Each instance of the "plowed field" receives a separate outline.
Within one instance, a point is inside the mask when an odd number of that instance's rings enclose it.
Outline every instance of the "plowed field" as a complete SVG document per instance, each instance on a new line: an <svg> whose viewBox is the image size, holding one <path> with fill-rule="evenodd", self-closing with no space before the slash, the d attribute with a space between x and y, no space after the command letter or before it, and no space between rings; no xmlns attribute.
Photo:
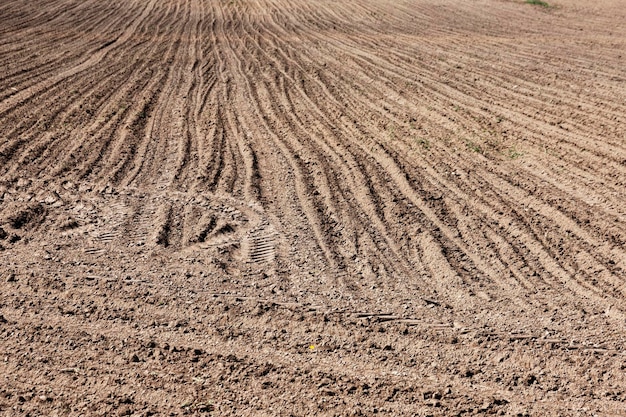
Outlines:
<svg viewBox="0 0 626 417"><path fill-rule="evenodd" d="M562 0L547 7L516 0L0 0L0 415L309 415L625 415L626 395L626 8L620 0Z"/></svg>

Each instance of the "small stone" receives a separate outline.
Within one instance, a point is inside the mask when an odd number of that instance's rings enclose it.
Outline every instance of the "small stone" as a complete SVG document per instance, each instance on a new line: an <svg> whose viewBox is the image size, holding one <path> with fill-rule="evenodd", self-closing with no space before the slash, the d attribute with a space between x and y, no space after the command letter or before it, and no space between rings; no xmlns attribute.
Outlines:
<svg viewBox="0 0 626 417"><path fill-rule="evenodd" d="M427 406L434 407L440 407L441 405L440 401L437 400L433 398L433 399L426 400L425 403Z"/></svg>
<svg viewBox="0 0 626 417"><path fill-rule="evenodd" d="M208 404L200 403L198 404L197 405L197 411L200 412L211 412L215 410L215 406L212 404Z"/></svg>
<svg viewBox="0 0 626 417"><path fill-rule="evenodd" d="M3 315L2 315L0 313L0 323L4 324L9 322L7 320Z"/></svg>
<svg viewBox="0 0 626 417"><path fill-rule="evenodd" d="M27 187L32 182L28 179L22 178L20 178L17 182L16 186L19 188Z"/></svg>
<svg viewBox="0 0 626 417"><path fill-rule="evenodd" d="M321 394L328 396L335 396L336 394L335 392L329 389L322 389L321 392Z"/></svg>
<svg viewBox="0 0 626 417"><path fill-rule="evenodd" d="M135 363L139 362L140 360L137 354L133 354L130 359L130 362Z"/></svg>
<svg viewBox="0 0 626 417"><path fill-rule="evenodd" d="M16 276L14 272L9 272L6 278L6 282L16 282Z"/></svg>
<svg viewBox="0 0 626 417"><path fill-rule="evenodd" d="M484 412L485 411L489 410L491 408L492 404L489 400L485 400L487 401L484 401L480 409L480 411Z"/></svg>
<svg viewBox="0 0 626 417"><path fill-rule="evenodd" d="M56 203L58 200L54 195L50 194L44 199L43 198L43 202L50 205Z"/></svg>
<svg viewBox="0 0 626 417"><path fill-rule="evenodd" d="M323 378L318 386L319 388L330 385L334 382L331 379L327 378Z"/></svg>

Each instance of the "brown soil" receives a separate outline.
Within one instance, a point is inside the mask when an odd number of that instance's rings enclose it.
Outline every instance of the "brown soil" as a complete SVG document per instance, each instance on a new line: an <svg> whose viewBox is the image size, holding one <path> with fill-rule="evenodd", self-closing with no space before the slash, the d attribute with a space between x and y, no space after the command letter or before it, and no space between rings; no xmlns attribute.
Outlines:
<svg viewBox="0 0 626 417"><path fill-rule="evenodd" d="M263 415L267 416L356 415L624 415L626 408L626 10L622 0L561 0L544 7L513 0L150 0L17 0L0 2L0 415Z"/></svg>

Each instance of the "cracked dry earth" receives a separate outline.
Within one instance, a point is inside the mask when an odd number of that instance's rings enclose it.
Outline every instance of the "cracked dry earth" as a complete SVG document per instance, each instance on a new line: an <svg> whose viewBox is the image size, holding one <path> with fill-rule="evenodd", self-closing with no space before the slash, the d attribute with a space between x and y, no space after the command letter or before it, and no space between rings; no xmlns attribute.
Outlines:
<svg viewBox="0 0 626 417"><path fill-rule="evenodd" d="M151 416L191 415L276 416L453 416L457 415L626 416L626 9L622 0L555 0L548 8L512 0L15 0L0 3L0 416Z"/></svg>

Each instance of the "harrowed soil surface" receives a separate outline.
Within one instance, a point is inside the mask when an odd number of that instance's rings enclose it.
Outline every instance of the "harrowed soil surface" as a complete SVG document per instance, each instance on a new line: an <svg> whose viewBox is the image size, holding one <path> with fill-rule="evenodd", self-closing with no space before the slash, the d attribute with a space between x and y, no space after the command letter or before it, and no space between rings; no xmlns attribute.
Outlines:
<svg viewBox="0 0 626 417"><path fill-rule="evenodd" d="M230 415L235 416L453 416L458 415L623 416L626 410L626 10L623 0L554 0L548 8L516 0L17 0L0 2L0 416Z"/></svg>

